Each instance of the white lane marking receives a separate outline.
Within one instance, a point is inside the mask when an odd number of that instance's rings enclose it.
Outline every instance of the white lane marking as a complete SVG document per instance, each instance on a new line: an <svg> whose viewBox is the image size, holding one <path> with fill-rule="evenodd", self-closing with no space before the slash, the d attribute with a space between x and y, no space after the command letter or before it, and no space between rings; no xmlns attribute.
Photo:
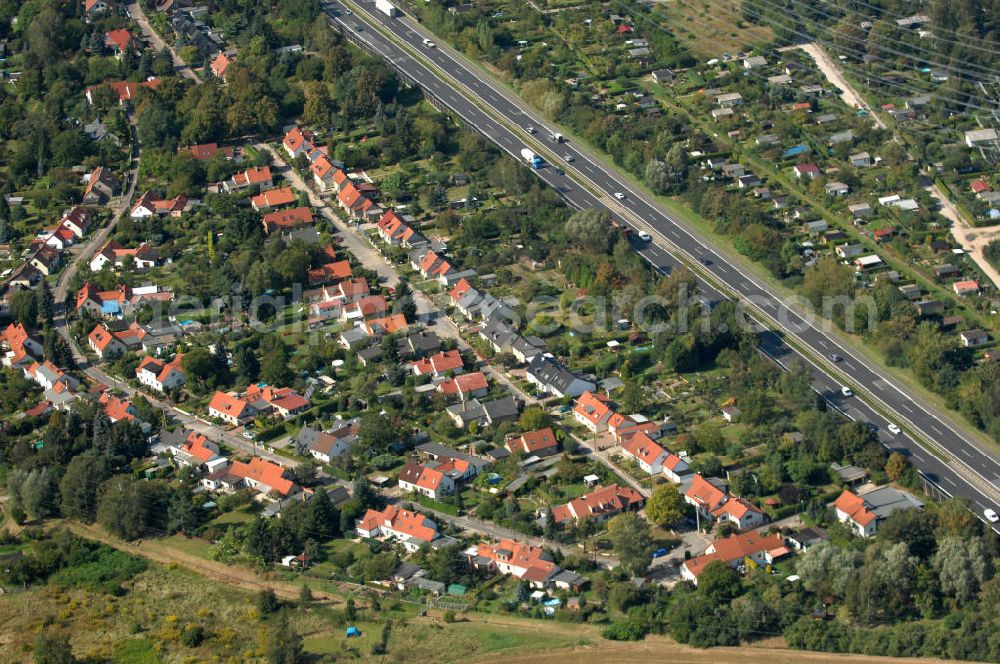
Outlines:
<svg viewBox="0 0 1000 664"><path fill-rule="evenodd" d="M948 477L944 477L943 480L944 481L948 483L953 487L957 488L957 486L954 481L950 478Z"/></svg>
<svg viewBox="0 0 1000 664"><path fill-rule="evenodd" d="M929 428L933 430L936 433L943 436L944 434L936 425L932 424L931 424Z"/></svg>
<svg viewBox="0 0 1000 664"><path fill-rule="evenodd" d="M924 460L924 458L920 455L916 453L912 453L912 457L916 459L921 462L925 461Z"/></svg>
<svg viewBox="0 0 1000 664"><path fill-rule="evenodd" d="M963 447L959 449L964 455L971 458L971 455L966 448Z"/></svg>

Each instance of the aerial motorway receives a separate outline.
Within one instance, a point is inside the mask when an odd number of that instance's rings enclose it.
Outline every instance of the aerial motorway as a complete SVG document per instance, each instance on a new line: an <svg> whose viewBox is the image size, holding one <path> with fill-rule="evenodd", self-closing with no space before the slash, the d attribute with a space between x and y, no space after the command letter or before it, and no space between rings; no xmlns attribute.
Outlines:
<svg viewBox="0 0 1000 664"><path fill-rule="evenodd" d="M632 231L632 246L653 268L665 272L683 264L699 276L699 290L706 305L726 298L747 302L749 314L759 325L760 350L784 367L797 359L812 366L813 388L832 406L854 420L870 423L884 445L907 456L929 484L945 495L966 498L979 519L1000 510L1000 462L993 451L935 407L916 397L795 305L786 303L778 293L699 235L689 225L607 165L586 146L565 138L558 128L538 115L513 93L461 55L436 42L433 35L385 0L348 2L328 2L324 8L332 27L366 50L381 57L407 81L420 87L439 104L487 137L512 158L527 164L539 178L555 189L576 209L603 208Z"/></svg>

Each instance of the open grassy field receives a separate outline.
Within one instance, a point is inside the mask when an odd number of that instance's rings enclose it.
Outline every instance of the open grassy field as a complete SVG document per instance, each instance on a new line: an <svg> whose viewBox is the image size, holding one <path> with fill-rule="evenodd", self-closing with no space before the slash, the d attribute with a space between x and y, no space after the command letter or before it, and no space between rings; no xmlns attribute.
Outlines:
<svg viewBox="0 0 1000 664"><path fill-rule="evenodd" d="M741 19L740 0L662 0L660 4L670 17L673 34L697 56L705 58L717 57L723 53L734 55L747 49L755 43L772 40L773 36L772 29L745 22Z"/></svg>

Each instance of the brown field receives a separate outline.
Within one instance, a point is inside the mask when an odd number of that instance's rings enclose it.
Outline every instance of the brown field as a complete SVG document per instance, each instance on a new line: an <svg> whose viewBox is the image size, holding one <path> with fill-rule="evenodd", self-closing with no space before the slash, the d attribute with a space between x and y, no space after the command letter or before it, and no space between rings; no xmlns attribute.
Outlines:
<svg viewBox="0 0 1000 664"><path fill-rule="evenodd" d="M769 41L774 37L771 28L743 22L740 10L740 0L661 0L661 5L671 19L671 29L674 35L698 57L706 58L717 57L725 51L733 55L746 49L756 42Z"/></svg>

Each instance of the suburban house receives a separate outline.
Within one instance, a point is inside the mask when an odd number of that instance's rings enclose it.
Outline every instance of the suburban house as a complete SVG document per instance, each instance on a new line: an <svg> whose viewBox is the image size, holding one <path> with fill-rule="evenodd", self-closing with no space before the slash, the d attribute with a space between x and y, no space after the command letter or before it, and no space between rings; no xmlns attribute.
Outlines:
<svg viewBox="0 0 1000 664"><path fill-rule="evenodd" d="M762 510L748 501L742 498L730 496L721 506L712 511L712 517L718 520L730 521L738 530L744 530L765 524L765 516Z"/></svg>
<svg viewBox="0 0 1000 664"><path fill-rule="evenodd" d="M254 167L235 174L230 179L223 182L222 187L225 192L230 193L253 187L258 187L261 189L269 189L273 187L273 178L269 167L265 166L260 168Z"/></svg>
<svg viewBox="0 0 1000 664"><path fill-rule="evenodd" d="M383 214L377 225L377 231L383 242L392 246L401 246L405 248L413 248L427 244L427 238L410 226L405 216L401 216L391 209Z"/></svg>
<svg viewBox="0 0 1000 664"><path fill-rule="evenodd" d="M102 247L90 261L90 269L95 272L101 271L105 266L110 265L114 268L122 268L127 261L131 261L133 269L145 269L155 266L159 261L159 255L154 247L144 242L134 249L127 249L115 240L111 240Z"/></svg>
<svg viewBox="0 0 1000 664"><path fill-rule="evenodd" d="M704 554L685 561L681 566L681 577L696 585L703 570L712 562L721 562L732 567L749 564L754 566L770 564L776 560L791 553L780 536L776 534L762 535L756 532L740 533L723 539L717 540L709 546Z"/></svg>
<svg viewBox="0 0 1000 664"><path fill-rule="evenodd" d="M492 426L502 422L516 420L519 413L517 404L510 395L487 402L482 402L474 398L447 407L445 411L454 422L457 427L464 430L473 422L477 422L480 427Z"/></svg>
<svg viewBox="0 0 1000 664"><path fill-rule="evenodd" d="M218 418L234 426L245 424L253 420L257 414L256 409L245 399L219 391L216 391L208 406L208 417Z"/></svg>
<svg viewBox="0 0 1000 664"><path fill-rule="evenodd" d="M308 426L303 427L295 439L296 449L305 449L314 458L324 463L329 463L335 458L349 452L351 444L357 439L357 421L341 422L339 426L323 431L319 431Z"/></svg>
<svg viewBox="0 0 1000 664"><path fill-rule="evenodd" d="M405 492L415 492L436 500L446 495L451 495L455 490L455 478L447 470L443 470L435 465L421 465L413 463L406 463L400 471L398 477L398 486Z"/></svg>
<svg viewBox="0 0 1000 664"><path fill-rule="evenodd" d="M596 384L592 382L579 377L569 370L549 354L541 355L535 356L530 362L525 374L526 379L533 384L542 392L559 398L570 397L575 398L588 391L596 389Z"/></svg>
<svg viewBox="0 0 1000 664"><path fill-rule="evenodd" d="M103 205L109 202L119 191L120 183L118 179L110 169L100 166L94 169L90 174L87 180L85 189L82 200L83 204L90 205Z"/></svg>
<svg viewBox="0 0 1000 664"><path fill-rule="evenodd" d="M89 22L97 18L105 15L109 13L114 4L113 0L84 0L84 18Z"/></svg>
<svg viewBox="0 0 1000 664"><path fill-rule="evenodd" d="M283 140L283 148L290 159L294 159L301 154L307 154L315 149L313 143L314 137L312 133L307 130L303 130L296 126L287 132Z"/></svg>
<svg viewBox="0 0 1000 664"><path fill-rule="evenodd" d="M545 587L551 578L559 572L560 568L542 548L504 538L497 544L479 544L467 549L470 565L477 569L495 570L501 574L527 580L535 587Z"/></svg>
<svg viewBox="0 0 1000 664"><path fill-rule="evenodd" d="M285 419L303 412L309 408L310 401L291 388L277 388L266 385L251 384L243 395L244 399L258 415L272 415Z"/></svg>
<svg viewBox="0 0 1000 664"><path fill-rule="evenodd" d="M24 377L42 387L45 390L55 389L58 385L62 384L69 388L74 390L79 387L79 381L73 377L69 375L49 361L47 360L40 362L35 362L23 369Z"/></svg>
<svg viewBox="0 0 1000 664"><path fill-rule="evenodd" d="M896 511L904 509L923 509L923 503L910 494L889 486L884 486L859 495L846 489L833 504L834 511L839 521L848 525L854 533L861 537L872 537L876 532L878 523Z"/></svg>
<svg viewBox="0 0 1000 664"><path fill-rule="evenodd" d="M299 488L294 481L286 477L287 469L271 461L255 456L247 463L235 461L227 467L218 471L226 476L240 480L236 487L245 486L255 490L264 495L275 493L282 497L287 497L299 492ZM226 479L225 484L232 486L231 479Z"/></svg>
<svg viewBox="0 0 1000 664"><path fill-rule="evenodd" d="M167 449L176 464L183 467L200 468L204 466L208 470L213 471L228 463L221 455L217 444L209 440L202 434L192 431L186 431L182 430L175 432L163 430L160 434L159 444Z"/></svg>
<svg viewBox="0 0 1000 664"><path fill-rule="evenodd" d="M126 29L115 29L106 33L104 43L106 47L112 50L117 60L121 58L123 53L130 49L137 51L142 51L142 43L138 40Z"/></svg>
<svg viewBox="0 0 1000 664"><path fill-rule="evenodd" d="M450 350L448 351L441 351L433 355L421 359L411 364L411 368L414 374L418 376L427 375L436 376L440 376L448 372L455 374L459 374L463 372L464 368L464 363L461 354L458 350Z"/></svg>
<svg viewBox="0 0 1000 664"><path fill-rule="evenodd" d="M384 317L380 317L366 320L361 323L361 327L369 337L378 337L403 331L407 329L409 324L403 314L399 313Z"/></svg>
<svg viewBox="0 0 1000 664"><path fill-rule="evenodd" d="M146 333L137 323L133 322L128 328L113 331L103 324L97 324L88 336L88 344L91 349L100 359L104 360L118 356L128 351L138 350Z"/></svg>
<svg viewBox="0 0 1000 664"><path fill-rule="evenodd" d="M92 223L93 216L89 210L79 206L75 206L64 213L60 222L61 226L70 230L78 239L82 239L89 229Z"/></svg>
<svg viewBox="0 0 1000 664"><path fill-rule="evenodd" d="M121 106L126 106L136 99L141 90L155 90L160 81L156 79L151 79L143 82L133 82L119 81L103 83L86 88L85 94L90 104L94 105L94 93L99 90L106 89L110 90L113 95L117 97ZM82 201L87 204L87 200Z"/></svg>
<svg viewBox="0 0 1000 664"><path fill-rule="evenodd" d="M433 251L427 251L417 260L411 261L412 267L416 270L425 278L430 279L445 275L455 270L453 266L445 259Z"/></svg>
<svg viewBox="0 0 1000 664"><path fill-rule="evenodd" d="M265 235L269 235L274 232L282 233L286 233L305 225L312 224L314 219L311 209L305 206L301 206L291 209L274 211L267 214L263 215L262 222Z"/></svg>
<svg viewBox="0 0 1000 664"><path fill-rule="evenodd" d="M483 397L487 395L489 386L486 376L480 371L470 373L462 374L446 380L438 384L436 389L443 394L449 397L457 397L462 401L469 399Z"/></svg>
<svg viewBox="0 0 1000 664"><path fill-rule="evenodd" d="M140 383L161 392L181 386L186 382L181 364L182 355L178 354L169 363L151 356L145 356L136 369L136 377Z"/></svg>
<svg viewBox="0 0 1000 664"><path fill-rule="evenodd" d="M505 448L512 454L521 453L527 456L546 457L558 453L558 442L551 427L547 427L508 438L505 443Z"/></svg>
<svg viewBox="0 0 1000 664"><path fill-rule="evenodd" d="M437 443L424 443L417 446L416 450L438 465L434 467L443 472L449 473L456 482L472 479L482 473L488 466L492 464L494 460L462 452Z"/></svg>
<svg viewBox="0 0 1000 664"><path fill-rule="evenodd" d="M212 74L218 78L225 80L226 71L233 62L235 58L225 53L219 53L210 65L210 70Z"/></svg>
<svg viewBox="0 0 1000 664"><path fill-rule="evenodd" d="M694 506L700 512L703 517L710 518L713 511L722 506L728 499L727 488L723 482L715 478L707 479L696 473L684 495L685 502Z"/></svg>
<svg viewBox="0 0 1000 664"><path fill-rule="evenodd" d="M955 294L960 297L966 297L972 295L978 295L980 291L980 287L978 282L974 280L955 281L952 285Z"/></svg>
<svg viewBox="0 0 1000 664"><path fill-rule="evenodd" d="M593 433L600 433L608 430L608 423L614 413L609 399L598 393L587 391L578 397L573 413L575 419Z"/></svg>
<svg viewBox="0 0 1000 664"><path fill-rule="evenodd" d="M821 173L820 169L815 164L809 163L801 163L795 165L793 168L793 172L798 179L806 177L811 180L819 176Z"/></svg>
<svg viewBox="0 0 1000 664"><path fill-rule="evenodd" d="M661 446L644 433L640 432L632 436L621 445L622 453L636 462L643 471L650 475L655 475L664 471L664 463L670 454Z"/></svg>
<svg viewBox="0 0 1000 664"><path fill-rule="evenodd" d="M152 191L146 191L138 200L131 210L130 215L133 218L143 218L157 216L168 216L176 218L180 218L187 206L187 200L185 196L179 195L172 199L157 199L154 195Z"/></svg>
<svg viewBox="0 0 1000 664"><path fill-rule="evenodd" d="M456 540L438 533L436 524L428 518L420 514L401 509L392 504L381 511L369 509L356 525L356 531L360 537L374 539L399 541L408 552L416 552L423 544L428 544L435 549L452 544Z"/></svg>
<svg viewBox="0 0 1000 664"><path fill-rule="evenodd" d="M686 475L690 474L690 466L682 457L669 452L667 457L662 463L664 475L672 482L676 484L680 484Z"/></svg>
<svg viewBox="0 0 1000 664"><path fill-rule="evenodd" d="M15 369L21 368L26 364L32 363L34 358L41 358L43 354L43 345L31 336L26 329L18 320L7 326L0 336L0 348L3 352L2 366Z"/></svg>
<svg viewBox="0 0 1000 664"><path fill-rule="evenodd" d="M564 505L553 507L551 511L551 516L555 523L563 523L572 520L595 519L601 521L626 511L636 511L642 508L644 501L644 497L634 489L614 484L609 486L599 488L592 492L570 501Z"/></svg>
<svg viewBox="0 0 1000 664"><path fill-rule="evenodd" d="M339 191L339 185L347 180L346 174L334 165L330 158L323 154L321 154L311 163L310 168L314 182L319 190L323 192L331 190Z"/></svg>
<svg viewBox="0 0 1000 664"><path fill-rule="evenodd" d="M296 196L294 190L290 187L282 187L265 191L251 198L251 205L256 212L265 212L277 208L290 205L296 202Z"/></svg>
<svg viewBox="0 0 1000 664"><path fill-rule="evenodd" d="M215 155L221 152L224 158L228 160L233 160L236 156L235 150L231 147L219 148L218 143L207 143L182 148L178 148L178 152L189 152L197 161L208 161L215 157Z"/></svg>

